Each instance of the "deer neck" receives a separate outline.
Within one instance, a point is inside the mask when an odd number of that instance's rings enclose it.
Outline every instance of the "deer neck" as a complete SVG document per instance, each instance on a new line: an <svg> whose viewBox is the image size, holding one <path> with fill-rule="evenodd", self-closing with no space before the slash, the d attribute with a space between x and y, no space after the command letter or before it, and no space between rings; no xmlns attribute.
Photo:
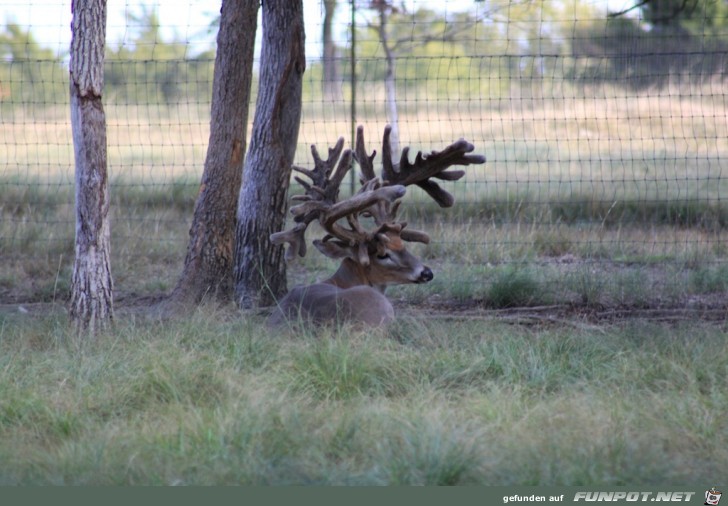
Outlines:
<svg viewBox="0 0 728 506"><path fill-rule="evenodd" d="M366 268L357 263L349 258L345 258L336 272L329 278L323 282L342 288L349 288L363 285L373 287L383 294L386 288L386 285L373 284L370 280Z"/></svg>

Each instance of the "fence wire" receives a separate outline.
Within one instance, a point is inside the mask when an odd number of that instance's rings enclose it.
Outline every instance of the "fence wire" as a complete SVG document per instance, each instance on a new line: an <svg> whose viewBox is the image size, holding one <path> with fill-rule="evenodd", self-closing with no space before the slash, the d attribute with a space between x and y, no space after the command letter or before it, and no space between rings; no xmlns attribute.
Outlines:
<svg viewBox="0 0 728 506"><path fill-rule="evenodd" d="M468 168L465 179L449 184L457 200L453 209L440 210L415 188L402 208L411 225L430 231L434 242L420 252L451 281L430 287L455 297L495 301L497 283L525 283L525 294L504 305L568 300L596 304L658 305L725 304L728 291L728 81L728 3L711 1L671 2L635 2L616 15L609 12L610 2L473 2L467 1L335 2L330 45L323 44L325 2L306 0L307 59L302 120L295 163L310 167L310 144L325 149L343 135L350 144L354 126L363 124L370 150L378 147L385 124L395 124L401 146L426 152L441 149L462 137L488 158L485 165ZM207 146L217 12L173 1L182 21L172 21L167 1L123 4L109 0L105 99L112 200L112 264L118 292L139 294L169 290L179 272ZM68 101L69 1L51 0L37 5L0 4L6 15L0 43L0 302L57 300L65 298L73 257L73 153ZM538 301L527 294L559 282L567 286ZM51 18L38 14L43 10L63 15Z"/></svg>

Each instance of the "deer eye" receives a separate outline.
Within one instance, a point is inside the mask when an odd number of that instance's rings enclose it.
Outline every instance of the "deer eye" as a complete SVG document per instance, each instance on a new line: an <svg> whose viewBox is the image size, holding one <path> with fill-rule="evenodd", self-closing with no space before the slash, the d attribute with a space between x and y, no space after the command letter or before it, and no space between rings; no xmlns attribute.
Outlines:
<svg viewBox="0 0 728 506"><path fill-rule="evenodd" d="M390 254L386 252L382 254L377 254L377 258L381 260L389 259L390 258Z"/></svg>

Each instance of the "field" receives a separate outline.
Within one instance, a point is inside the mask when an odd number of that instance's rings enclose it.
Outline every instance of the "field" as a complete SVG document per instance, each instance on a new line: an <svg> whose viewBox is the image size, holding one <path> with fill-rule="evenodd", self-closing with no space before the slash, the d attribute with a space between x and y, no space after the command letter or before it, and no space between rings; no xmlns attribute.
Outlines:
<svg viewBox="0 0 728 506"><path fill-rule="evenodd" d="M271 333L264 325L266 310L244 313L231 306L203 305L191 315L162 321L152 308L172 289L179 274L207 140L207 121L202 105L173 109L108 106L112 215L112 267L116 288L116 324L94 342L80 341L69 329L65 312L73 254L73 163L66 109L3 111L0 185L0 484L414 484L628 485L713 483L728 466L728 326L728 218L727 195L728 113L723 83L691 89L650 90L638 95L607 87L580 93L565 89L555 98L520 96L507 102L473 101L402 111L402 140L416 149L439 149L463 135L489 158L453 190L459 202L447 213L436 209L414 190L403 210L411 226L431 233L433 244L414 247L436 273L432 283L390 290L400 321L385 333L350 328ZM323 149L351 131L343 110L322 111L320 103L306 105L296 163L310 165L309 143ZM311 254L289 269L289 284L313 281L335 268L329 260ZM361 112L371 150L383 127L380 111Z"/></svg>
<svg viewBox="0 0 728 506"><path fill-rule="evenodd" d="M237 312L204 307L183 321L153 322L128 312L120 313L115 330L92 343L80 343L70 334L64 317L4 317L0 333L0 482L6 484L80 484L113 485L170 484L409 484L630 485L712 483L728 466L728 357L724 329L706 323L657 324L639 320L613 325L551 324L529 325L492 321L422 319L417 312L407 315L387 334L363 333L348 329L291 335L267 333L260 317L241 318Z"/></svg>

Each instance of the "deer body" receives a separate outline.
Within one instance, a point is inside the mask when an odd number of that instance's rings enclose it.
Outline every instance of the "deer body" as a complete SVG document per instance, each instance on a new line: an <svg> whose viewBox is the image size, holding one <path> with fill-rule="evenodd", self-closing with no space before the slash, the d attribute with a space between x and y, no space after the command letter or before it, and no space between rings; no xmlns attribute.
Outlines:
<svg viewBox="0 0 728 506"><path fill-rule="evenodd" d="M345 258L334 275L322 282L306 286L294 287L281 301L269 320L269 325L276 326L287 321L320 324L328 322L348 322L375 327L390 324L394 319L394 308L384 294L387 285L405 283L425 283L433 279L432 270L404 249L397 251L387 251L386 256L364 267L351 258Z"/></svg>
<svg viewBox="0 0 728 506"><path fill-rule="evenodd" d="M447 181L457 180L464 175L464 171L448 171L449 166L484 163L485 157L467 154L475 148L462 139L440 152L433 151L428 157L419 152L413 165L408 159L408 148L404 148L399 164L392 163L389 137L392 128L385 128L383 143L383 165L381 178L375 175L372 163L376 152L368 156L364 147L363 130L360 126L357 130L356 153L346 150L339 160L343 146L343 138L330 150L328 159L323 161L313 145L314 170L292 167L312 180L311 184L297 177L297 181L305 188L307 194L293 198L303 202L291 208L296 224L292 229L271 235L273 243L290 243L286 259L306 255L305 232L310 222L317 220L327 233L324 238L313 242L316 248L327 257L343 260L334 275L322 282L292 289L280 302L268 322L272 325L300 321L318 324L332 322L350 322L373 326L385 325L394 320L394 308L384 294L386 286L395 284L426 283L433 279L433 272L405 248L405 242L429 243L429 236L423 232L405 229L406 223L396 221L397 210L408 185L417 184L442 207L450 207L454 201L452 196L430 178L436 178ZM342 201L338 201L339 186L351 166L352 159L357 161L362 171L362 187L358 193ZM359 222L360 217L372 218L376 229L367 231Z"/></svg>
<svg viewBox="0 0 728 506"><path fill-rule="evenodd" d="M387 325L394 320L394 310L392 304L381 291L369 286L361 285L343 289L329 283L324 282L305 286L294 287L281 302L269 319L269 325L276 326L286 322L322 324L327 323L341 323L348 322L375 327Z"/></svg>

